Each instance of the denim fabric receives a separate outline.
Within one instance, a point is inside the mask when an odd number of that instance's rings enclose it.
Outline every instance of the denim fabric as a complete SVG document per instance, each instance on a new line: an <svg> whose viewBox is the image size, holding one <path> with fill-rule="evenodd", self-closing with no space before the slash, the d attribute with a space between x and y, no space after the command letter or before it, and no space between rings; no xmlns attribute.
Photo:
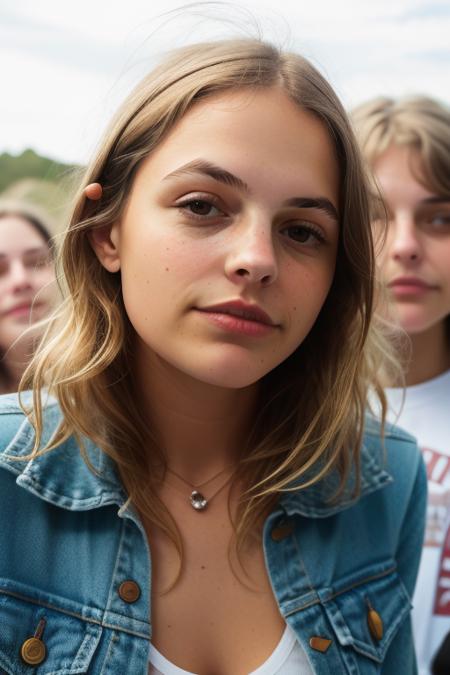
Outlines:
<svg viewBox="0 0 450 675"><path fill-rule="evenodd" d="M148 649L152 631L150 599L151 563L149 546L138 516L129 503L110 460L87 440L86 449L96 473L87 468L74 439L32 462L16 461L33 447L33 431L14 396L0 397L0 520L3 543L0 549L0 675L69 675L81 672L96 675L146 675L148 667ZM410 603L421 550L426 493L426 475L413 438L392 426L388 429L383 449L376 423L368 421L362 453L360 498L352 497L353 475L340 502L332 504L328 499L337 479L333 474L315 486L283 495L265 523L263 539L267 569L281 612L296 634L316 674L411 675L416 672L410 621ZM38 666L27 665L20 657L21 644L34 634L41 619L46 620L42 640L46 647L46 659ZM51 401L45 411L45 441L52 437L61 418L57 404ZM139 599L127 604L118 593L121 582L128 580L137 582L141 591ZM367 618L369 607L377 611L383 622L383 635L379 641L371 635ZM313 649L309 641L315 636L332 640L326 653Z"/></svg>

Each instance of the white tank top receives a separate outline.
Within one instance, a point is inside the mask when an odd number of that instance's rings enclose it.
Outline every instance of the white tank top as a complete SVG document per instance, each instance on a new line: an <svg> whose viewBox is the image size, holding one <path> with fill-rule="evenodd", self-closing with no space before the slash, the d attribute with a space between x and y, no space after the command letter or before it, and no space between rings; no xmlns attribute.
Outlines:
<svg viewBox="0 0 450 675"><path fill-rule="evenodd" d="M303 649L297 641L294 633L290 627L287 626L279 643L269 658L258 668L248 675L314 675L312 671ZM169 661L151 644L149 658L149 670L148 675L196 675L178 667Z"/></svg>

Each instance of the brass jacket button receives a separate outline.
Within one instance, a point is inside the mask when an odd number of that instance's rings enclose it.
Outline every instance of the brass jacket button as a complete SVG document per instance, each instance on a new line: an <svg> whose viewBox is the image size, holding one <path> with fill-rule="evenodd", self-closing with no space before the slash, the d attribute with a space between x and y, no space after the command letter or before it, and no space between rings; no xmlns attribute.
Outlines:
<svg viewBox="0 0 450 675"><path fill-rule="evenodd" d="M130 604L136 602L140 598L141 592L139 585L135 581L131 580L126 580L120 584L118 591L120 598L124 601Z"/></svg>
<svg viewBox="0 0 450 675"><path fill-rule="evenodd" d="M332 643L333 640L318 636L314 636L310 638L309 644L311 648L322 653L326 652Z"/></svg>
<svg viewBox="0 0 450 675"><path fill-rule="evenodd" d="M369 629L371 634L373 638L379 641L383 638L384 630L383 626L383 622L379 614L373 608L369 608L367 615L367 620Z"/></svg>
<svg viewBox="0 0 450 675"><path fill-rule="evenodd" d="M271 532L271 536L272 540L277 542L282 540L286 538L291 535L294 530L294 524L291 522L285 522L273 528Z"/></svg>
<svg viewBox="0 0 450 675"><path fill-rule="evenodd" d="M38 665L42 663L46 657L46 648L44 644L40 639L35 637L31 637L24 641L22 645L20 653L23 660L26 664L31 665Z"/></svg>

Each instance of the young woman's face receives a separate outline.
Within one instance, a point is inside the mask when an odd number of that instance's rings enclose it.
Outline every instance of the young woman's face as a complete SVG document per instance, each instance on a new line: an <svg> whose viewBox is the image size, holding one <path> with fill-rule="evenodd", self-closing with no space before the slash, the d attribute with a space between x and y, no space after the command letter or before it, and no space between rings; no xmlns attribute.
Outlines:
<svg viewBox="0 0 450 675"><path fill-rule="evenodd" d="M12 215L0 217L0 351L5 352L30 324L45 317L51 309L55 296L54 271L47 244L40 233L24 218Z"/></svg>
<svg viewBox="0 0 450 675"><path fill-rule="evenodd" d="M159 358L194 378L216 385L237 388L252 384L288 357L300 344L312 327L333 281L338 240L338 169L329 135L318 119L296 107L278 88L261 91L228 94L200 103L187 113L158 148L144 161L137 173L123 217L110 231L117 256L110 269L120 267L125 308L138 336L138 359L150 367Z"/></svg>
<svg viewBox="0 0 450 675"><path fill-rule="evenodd" d="M386 241L379 255L379 259L383 280L387 286L395 313L403 328L411 335L418 334L434 327L450 314L450 199L423 186L415 177L420 174L420 158L416 151L406 147L392 146L380 156L374 166L375 174L387 207L389 221Z"/></svg>

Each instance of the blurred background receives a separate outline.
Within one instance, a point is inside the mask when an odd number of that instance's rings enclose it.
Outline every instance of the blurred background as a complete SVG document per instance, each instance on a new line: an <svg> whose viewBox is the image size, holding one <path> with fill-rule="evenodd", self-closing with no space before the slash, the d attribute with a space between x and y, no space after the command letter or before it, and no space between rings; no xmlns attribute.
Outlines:
<svg viewBox="0 0 450 675"><path fill-rule="evenodd" d="M128 92L168 49L195 41L237 35L260 36L306 55L331 82L348 108L378 94L399 95L423 93L450 103L450 2L446 0L340 0L278 0L181 4L170 0L128 0L119 4L98 0L70 2L51 0L2 0L0 8L0 89L0 198L25 200L45 207L59 230L63 224L74 181L73 171L86 163L111 115Z"/></svg>

